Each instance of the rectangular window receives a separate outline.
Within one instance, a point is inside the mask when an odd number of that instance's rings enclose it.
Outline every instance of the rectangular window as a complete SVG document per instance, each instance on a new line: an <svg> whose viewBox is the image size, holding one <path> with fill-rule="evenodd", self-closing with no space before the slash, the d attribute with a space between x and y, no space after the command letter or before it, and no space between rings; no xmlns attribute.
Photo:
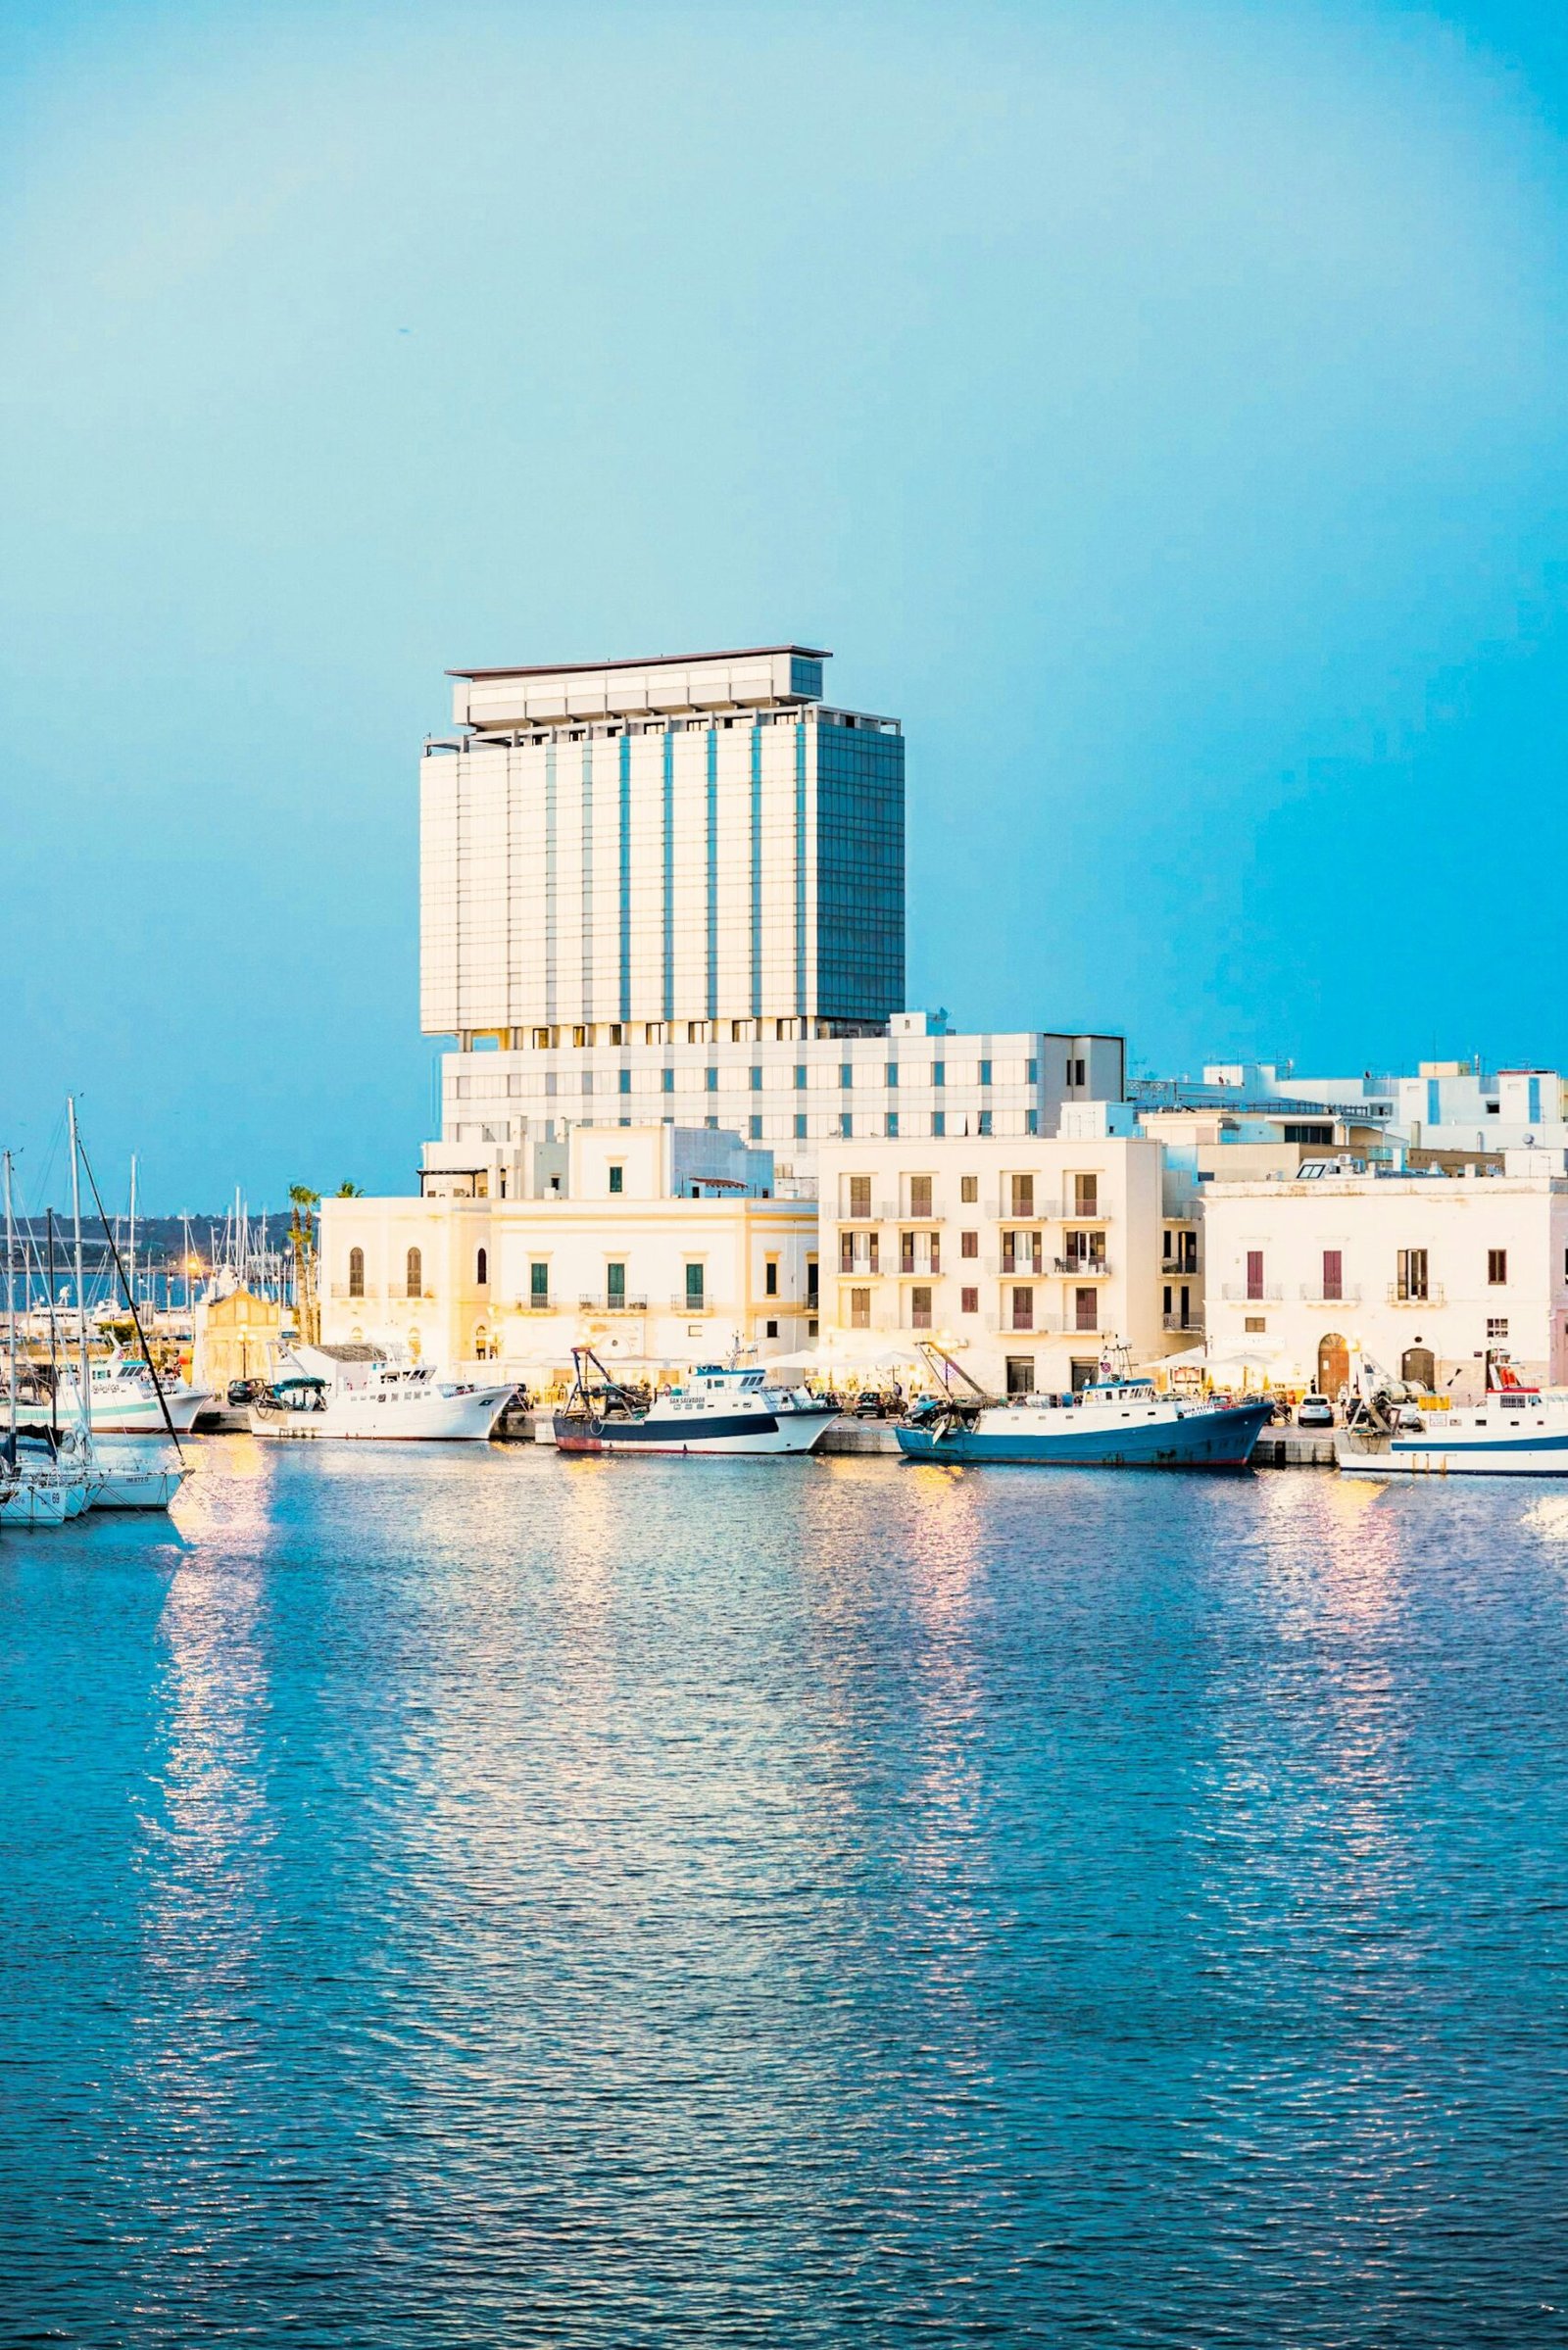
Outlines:
<svg viewBox="0 0 1568 2350"><path fill-rule="evenodd" d="M945 1111L937 1110L932 1113L931 1130L933 1138L945 1138Z"/></svg>
<svg viewBox="0 0 1568 2350"><path fill-rule="evenodd" d="M1004 1273L1009 1273L1017 1270L1017 1235L1010 1231L1004 1231L1002 1238L1002 1248L1001 1265Z"/></svg>
<svg viewBox="0 0 1568 2350"><path fill-rule="evenodd" d="M1098 1327L1099 1305L1098 1293L1093 1287L1075 1289L1074 1296L1075 1329L1079 1331L1093 1331Z"/></svg>
<svg viewBox="0 0 1568 2350"><path fill-rule="evenodd" d="M932 1291L929 1287L917 1285L910 1291L911 1308L911 1327L916 1330L929 1330L932 1326Z"/></svg>
<svg viewBox="0 0 1568 2350"><path fill-rule="evenodd" d="M534 1260L530 1264L530 1303L536 1306L547 1304L549 1297L549 1265L547 1261Z"/></svg>
<svg viewBox="0 0 1568 2350"><path fill-rule="evenodd" d="M849 1230L843 1230L840 1235L841 1273L848 1274L854 1271L854 1243L855 1237Z"/></svg>
<svg viewBox="0 0 1568 2350"><path fill-rule="evenodd" d="M1325 1301L1340 1301L1343 1296L1343 1251L1336 1249L1324 1249L1322 1257L1322 1297Z"/></svg>
<svg viewBox="0 0 1568 2350"><path fill-rule="evenodd" d="M1032 1174L1014 1174L1009 1179L1010 1215L1022 1219L1033 1219L1035 1212L1035 1200L1034 1178Z"/></svg>
<svg viewBox="0 0 1568 2350"><path fill-rule="evenodd" d="M765 1325L765 1335L769 1338L776 1338L779 1334L779 1323L775 1320L768 1320Z"/></svg>
<svg viewBox="0 0 1568 2350"><path fill-rule="evenodd" d="M888 1089L896 1090L899 1083L899 1065L896 1061L886 1064L885 1076Z"/></svg>
<svg viewBox="0 0 1568 2350"><path fill-rule="evenodd" d="M1039 1082L1039 1059L1031 1057L1026 1062L1026 1083L1032 1086Z"/></svg>
<svg viewBox="0 0 1568 2350"><path fill-rule="evenodd" d="M1032 1330L1034 1322L1034 1294L1031 1288L1017 1287L1011 1291L1011 1310L1010 1327L1015 1330Z"/></svg>
<svg viewBox="0 0 1568 2350"><path fill-rule="evenodd" d="M624 1262L612 1262L607 1265L607 1299L612 1304L623 1304L626 1293L626 1268Z"/></svg>
<svg viewBox="0 0 1568 2350"><path fill-rule="evenodd" d="M610 1165L608 1173L610 1195L622 1195L624 1188L624 1167L622 1163L616 1162Z"/></svg>
<svg viewBox="0 0 1568 2350"><path fill-rule="evenodd" d="M1267 1326L1266 1317L1260 1316L1249 1316L1244 1318L1244 1330L1250 1334L1261 1334L1266 1332Z"/></svg>
<svg viewBox="0 0 1568 2350"><path fill-rule="evenodd" d="M749 1137L754 1141L762 1139L763 1123L761 1115L753 1113L749 1118ZM716 1120L710 1122L716 1124Z"/></svg>
<svg viewBox="0 0 1568 2350"><path fill-rule="evenodd" d="M674 1090L674 1073L672 1068L666 1067L662 1071L662 1091L666 1094L671 1094Z"/></svg>
<svg viewBox="0 0 1568 2350"><path fill-rule="evenodd" d="M706 1090L710 1093L715 1093L718 1089L718 1072L716 1066L709 1066L705 1073Z"/></svg>
<svg viewBox="0 0 1568 2350"><path fill-rule="evenodd" d="M850 1319L852 1329L864 1330L870 1328L870 1291L866 1288L854 1288L850 1295L851 1314Z"/></svg>
<svg viewBox="0 0 1568 2350"><path fill-rule="evenodd" d="M685 1267L685 1294L686 1309L690 1311L702 1310L705 1300L705 1266L700 1262L688 1262Z"/></svg>
<svg viewBox="0 0 1568 2350"><path fill-rule="evenodd" d="M860 1220L869 1219L871 1212L871 1177L853 1175L848 1178L849 1201L849 1214L852 1219Z"/></svg>
<svg viewBox="0 0 1568 2350"><path fill-rule="evenodd" d="M819 1298L819 1261L814 1255L808 1259L807 1274L807 1295L808 1307L815 1309Z"/></svg>
<svg viewBox="0 0 1568 2350"><path fill-rule="evenodd" d="M978 1177L971 1175L965 1175L960 1178L960 1201L964 1204L975 1204L978 1200ZM1565 1260L1568 1260L1568 1251L1565 1251Z"/></svg>
<svg viewBox="0 0 1568 2350"><path fill-rule="evenodd" d="M1262 1250L1250 1250L1247 1254L1247 1266L1246 1289L1248 1300L1261 1300L1264 1296L1264 1256Z"/></svg>
<svg viewBox="0 0 1568 2350"><path fill-rule="evenodd" d="M885 1132L888 1138L897 1140L899 1133L899 1114L895 1112L887 1112L885 1120Z"/></svg>
<svg viewBox="0 0 1568 2350"><path fill-rule="evenodd" d="M1098 1173L1076 1173L1073 1179L1073 1212L1079 1216L1096 1216L1099 1212Z"/></svg>
<svg viewBox="0 0 1568 2350"><path fill-rule="evenodd" d="M933 1064L932 1073L932 1083L935 1088L945 1088L945 1062L938 1061Z"/></svg>
<svg viewBox="0 0 1568 2350"><path fill-rule="evenodd" d="M1490 1286L1507 1286L1507 1251L1503 1249L1488 1249L1488 1281Z"/></svg>
<svg viewBox="0 0 1568 2350"><path fill-rule="evenodd" d="M1503 1341L1508 1337L1508 1322L1506 1318L1493 1317L1487 1321L1487 1334L1489 1342Z"/></svg>
<svg viewBox="0 0 1568 2350"><path fill-rule="evenodd" d="M764 1296L775 1297L779 1294L778 1287L778 1264L776 1259L769 1258L764 1265Z"/></svg>
<svg viewBox="0 0 1568 2350"><path fill-rule="evenodd" d="M1031 1395L1035 1390L1035 1365L1033 1357L1006 1357L1005 1362L1005 1392L1010 1396Z"/></svg>
<svg viewBox="0 0 1568 2350"><path fill-rule="evenodd" d="M981 1109L978 1114L978 1132L983 1137L991 1136L993 1130L993 1112L989 1109Z"/></svg>
<svg viewBox="0 0 1568 2350"><path fill-rule="evenodd" d="M842 1090L851 1090L853 1086L853 1063L841 1063L840 1068L840 1085Z"/></svg>
<svg viewBox="0 0 1568 2350"><path fill-rule="evenodd" d="M909 1214L916 1219L930 1219L933 1213L933 1179L929 1176L916 1175L909 1178Z"/></svg>
<svg viewBox="0 0 1568 2350"><path fill-rule="evenodd" d="M992 1061L987 1058L982 1058L979 1063L979 1083L983 1088L992 1085Z"/></svg>
<svg viewBox="0 0 1568 2350"><path fill-rule="evenodd" d="M842 1139L853 1139L854 1133L854 1124L852 1112L845 1111L840 1113L839 1126L839 1132Z"/></svg>
<svg viewBox="0 0 1568 2350"><path fill-rule="evenodd" d="M629 1068L621 1068L618 1073L618 1090L621 1095L629 1095L632 1090L632 1074Z"/></svg>
<svg viewBox="0 0 1568 2350"><path fill-rule="evenodd" d="M977 1288L966 1287L960 1290L960 1311L965 1314L976 1314L979 1309L979 1292Z"/></svg>
<svg viewBox="0 0 1568 2350"><path fill-rule="evenodd" d="M909 1274L915 1270L914 1253L915 1235L910 1232L903 1232L900 1236L900 1273Z"/></svg>
<svg viewBox="0 0 1568 2350"><path fill-rule="evenodd" d="M979 1236L977 1231L965 1231L960 1234L960 1257L967 1259L974 1259L978 1257L979 1249Z"/></svg>
<svg viewBox="0 0 1568 2350"><path fill-rule="evenodd" d="M1396 1298L1401 1301L1426 1301L1428 1297L1428 1253L1426 1249L1399 1249L1396 1259Z"/></svg>
<svg viewBox="0 0 1568 2350"><path fill-rule="evenodd" d="M808 1081L808 1072L805 1065L796 1065L794 1071L794 1088L798 1091L807 1089Z"/></svg>
<svg viewBox="0 0 1568 2350"><path fill-rule="evenodd" d="M806 1139L808 1135L808 1120L805 1113L796 1113L794 1119L794 1131L795 1139Z"/></svg>
<svg viewBox="0 0 1568 2350"><path fill-rule="evenodd" d="M750 1070L750 1088L754 1093L762 1090L762 1068L759 1065L753 1065Z"/></svg>

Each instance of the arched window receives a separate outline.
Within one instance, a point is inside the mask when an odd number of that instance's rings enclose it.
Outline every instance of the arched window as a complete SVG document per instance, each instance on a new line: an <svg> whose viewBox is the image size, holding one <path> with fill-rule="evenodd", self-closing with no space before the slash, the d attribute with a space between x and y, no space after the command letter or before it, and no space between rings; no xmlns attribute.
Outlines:
<svg viewBox="0 0 1568 2350"><path fill-rule="evenodd" d="M411 1247L407 1251L406 1274L406 1289L408 1297L416 1297L422 1294L422 1255L419 1247Z"/></svg>
<svg viewBox="0 0 1568 2350"><path fill-rule="evenodd" d="M488 1268L487 1249L482 1247L477 1249L476 1268L476 1280L478 1286L487 1286L488 1278Z"/></svg>
<svg viewBox="0 0 1568 2350"><path fill-rule="evenodd" d="M363 1248L356 1247L350 1250L348 1265L348 1291L351 1297L363 1297L365 1294L365 1258Z"/></svg>

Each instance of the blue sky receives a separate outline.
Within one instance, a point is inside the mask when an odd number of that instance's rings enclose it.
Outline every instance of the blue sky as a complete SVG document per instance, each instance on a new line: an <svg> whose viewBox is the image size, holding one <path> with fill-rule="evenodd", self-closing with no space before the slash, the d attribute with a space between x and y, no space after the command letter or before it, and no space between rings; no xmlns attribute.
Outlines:
<svg viewBox="0 0 1568 2350"><path fill-rule="evenodd" d="M1545 8L1154 4L777 7L65 5L6 11L0 185L3 799L5 1017L0 1121L38 1182L68 1085L105 1163L138 1150L154 1206L280 1199L290 1179L406 1189L429 1119L431 1047L416 1032L416 747L448 721L445 668L797 638L833 647L836 694L906 719L909 753L910 996L967 1024L1121 1027L1145 1070L1255 1053L1339 1071L1455 1052L1568 1062L1568 996L1559 984L1568 566L1564 11Z"/></svg>

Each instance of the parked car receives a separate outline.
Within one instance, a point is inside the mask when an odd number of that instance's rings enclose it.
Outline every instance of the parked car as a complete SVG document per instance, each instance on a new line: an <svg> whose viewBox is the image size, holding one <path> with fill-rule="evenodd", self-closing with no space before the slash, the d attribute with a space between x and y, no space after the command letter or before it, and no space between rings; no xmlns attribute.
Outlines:
<svg viewBox="0 0 1568 2350"><path fill-rule="evenodd" d="M227 1403L230 1408L243 1408L260 1397L265 1393L268 1383L260 1378L231 1380L227 1389Z"/></svg>
<svg viewBox="0 0 1568 2350"><path fill-rule="evenodd" d="M1334 1408L1327 1397L1314 1392L1303 1396L1297 1412L1297 1424L1303 1428L1321 1428L1334 1426Z"/></svg>

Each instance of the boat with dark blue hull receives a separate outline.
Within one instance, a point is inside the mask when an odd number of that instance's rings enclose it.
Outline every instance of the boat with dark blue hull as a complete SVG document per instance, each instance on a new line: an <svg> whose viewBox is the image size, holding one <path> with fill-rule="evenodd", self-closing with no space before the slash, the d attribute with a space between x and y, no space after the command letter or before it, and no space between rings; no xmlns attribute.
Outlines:
<svg viewBox="0 0 1568 2350"><path fill-rule="evenodd" d="M968 1395L957 1394L950 1383L896 1430L901 1450L908 1458L956 1464L1004 1463L1072 1467L1240 1469L1250 1464L1255 1442L1273 1412L1269 1400L1186 1399L1157 1394L1150 1379L1104 1377L1073 1395L1028 1395L1006 1402L986 1395L977 1387Z"/></svg>

